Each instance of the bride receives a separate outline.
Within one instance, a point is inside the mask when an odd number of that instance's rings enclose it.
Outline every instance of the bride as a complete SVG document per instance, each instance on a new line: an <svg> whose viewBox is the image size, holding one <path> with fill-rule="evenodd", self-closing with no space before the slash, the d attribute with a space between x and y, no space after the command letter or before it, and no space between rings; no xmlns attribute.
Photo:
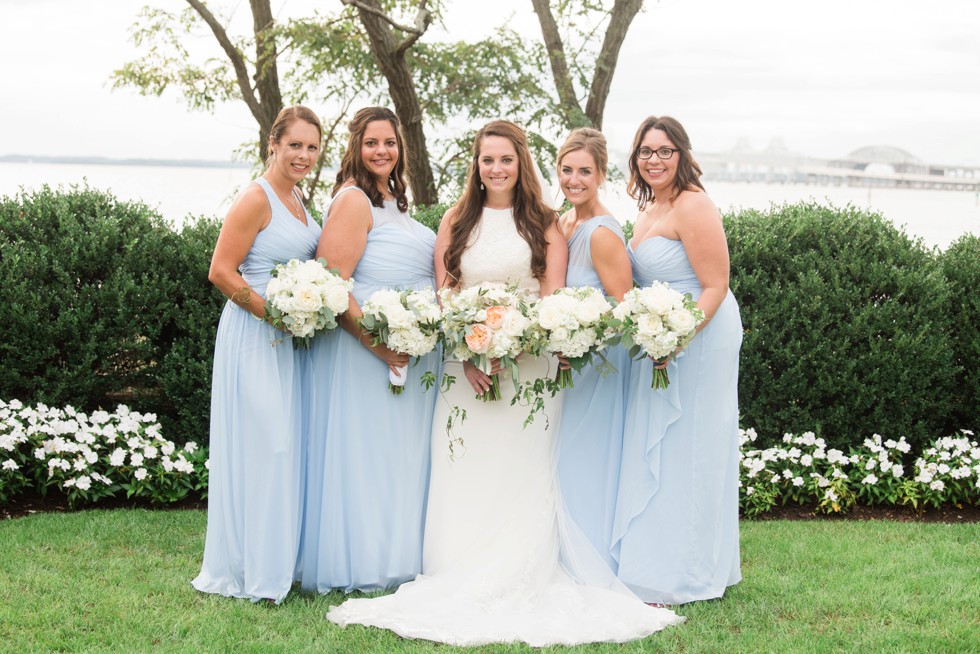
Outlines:
<svg viewBox="0 0 980 654"><path fill-rule="evenodd" d="M563 510L553 456L561 398L549 399L542 417L523 429L527 407L509 405L515 390L508 374L500 374L502 400L485 402L474 397L490 388L491 377L468 363L446 362L445 372L458 380L438 401L432 436L432 466L423 549L423 574L386 597L351 599L329 611L328 619L342 626L354 623L390 629L401 636L461 645L522 641L534 646L610 641L619 642L641 638L683 619L667 609L647 607L620 583ZM472 164L463 196L442 220L435 248L435 275L444 287L459 289L490 282L516 283L534 296L550 293L564 285L568 251L553 210L544 205L524 132L514 123L494 120L476 134ZM555 375L558 363L549 357L523 357L518 365L521 380ZM446 423L453 405L466 410L466 420L455 427L465 450L450 461Z"/></svg>

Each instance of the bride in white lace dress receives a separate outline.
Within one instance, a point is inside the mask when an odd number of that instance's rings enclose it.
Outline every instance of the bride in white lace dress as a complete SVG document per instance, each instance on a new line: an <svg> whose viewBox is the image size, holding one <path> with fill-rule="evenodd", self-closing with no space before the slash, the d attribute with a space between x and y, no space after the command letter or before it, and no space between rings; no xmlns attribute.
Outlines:
<svg viewBox="0 0 980 654"><path fill-rule="evenodd" d="M328 618L341 626L354 623L389 629L402 636L462 645L522 641L534 646L610 641L621 642L643 637L684 619L666 609L646 606L621 584L567 516L560 499L554 458L560 397L547 400L545 413L524 429L527 407L509 405L514 389L508 374L499 375L503 399L488 403L474 397L490 387L490 377L471 365L447 362L444 370L458 380L437 404L432 441L432 468L424 537L423 574L386 597L348 600L328 613ZM436 244L436 278L451 288L464 288L488 282L517 283L536 296L563 287L568 252L553 211L544 204L523 130L508 121L493 121L477 133L469 179L461 200L443 218ZM446 422L452 405L464 408L467 419L456 427L465 449L450 461ZM523 357L518 365L521 380L555 374L555 359Z"/></svg>

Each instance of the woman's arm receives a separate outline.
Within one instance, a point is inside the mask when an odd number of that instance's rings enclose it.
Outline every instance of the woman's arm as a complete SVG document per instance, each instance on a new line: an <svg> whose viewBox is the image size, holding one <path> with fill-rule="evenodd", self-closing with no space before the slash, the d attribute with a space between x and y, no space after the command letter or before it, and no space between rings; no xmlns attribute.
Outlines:
<svg viewBox="0 0 980 654"><path fill-rule="evenodd" d="M451 231L455 220L456 210L455 206L447 210L440 223L435 243L434 254L434 262L435 282L439 289L455 287L459 281L448 278L445 262L445 254L451 242Z"/></svg>
<svg viewBox="0 0 980 654"><path fill-rule="evenodd" d="M729 290L730 261L727 243L720 214L712 201L703 193L686 193L682 203L677 207L676 228L689 260L702 288L702 292L696 305L705 312L705 320L699 325L698 331L704 328L711 320L724 300Z"/></svg>
<svg viewBox="0 0 980 654"><path fill-rule="evenodd" d="M267 226L271 218L271 208L263 189L256 185L250 185L236 198L223 222L211 261L208 277L209 281L233 302L258 318L265 319L265 299L254 292L241 275L238 270L251 248L258 233Z"/></svg>
<svg viewBox="0 0 980 654"><path fill-rule="evenodd" d="M330 207L328 217L324 224L315 255L326 259L329 267L337 269L343 278L349 280L363 255L373 221L369 200L362 192L348 191L337 197ZM373 338L361 329L360 323L363 313L354 296L350 293L348 311L338 318L338 324L383 361L394 371L397 367L407 365L409 357L403 354L396 354L382 344L372 345Z"/></svg>
<svg viewBox="0 0 980 654"><path fill-rule="evenodd" d="M547 228L545 235L547 241L546 258L546 267L544 276L540 281L540 293L542 297L549 295L556 290L565 286L568 258L568 249L567 242L561 230L556 217Z"/></svg>
<svg viewBox="0 0 980 654"><path fill-rule="evenodd" d="M604 290L618 301L622 301L624 294L632 288L633 283L631 263L625 246L619 236L607 227L598 227L590 237L590 245L592 262L602 284Z"/></svg>

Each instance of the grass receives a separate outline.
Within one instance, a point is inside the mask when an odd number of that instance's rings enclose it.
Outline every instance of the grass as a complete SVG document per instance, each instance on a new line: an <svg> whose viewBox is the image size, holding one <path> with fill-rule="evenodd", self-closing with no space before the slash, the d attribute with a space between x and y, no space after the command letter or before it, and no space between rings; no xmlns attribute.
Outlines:
<svg viewBox="0 0 980 654"><path fill-rule="evenodd" d="M338 592L324 597L292 593L280 607L199 594L187 582L198 573L206 518L202 511L97 510L66 514L41 514L0 522L0 652L458 652L533 652L522 644L466 649L401 639L388 632L361 627L338 628L323 618L328 607L344 599ZM743 581L722 599L678 608L689 622L626 645L602 644L541 650L559 652L779 652L980 652L980 524L932 524L879 521L742 522Z"/></svg>

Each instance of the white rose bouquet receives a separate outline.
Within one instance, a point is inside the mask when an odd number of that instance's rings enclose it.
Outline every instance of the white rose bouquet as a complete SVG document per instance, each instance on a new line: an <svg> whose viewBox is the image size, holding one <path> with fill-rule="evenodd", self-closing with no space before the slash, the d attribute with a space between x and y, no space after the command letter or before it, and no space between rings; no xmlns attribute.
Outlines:
<svg viewBox="0 0 980 654"><path fill-rule="evenodd" d="M655 282L649 287L632 289L625 294L623 301L613 309L613 317L621 322L622 342L628 348L631 357L636 357L641 351L661 363L669 359L674 352L688 343L695 337L697 327L704 319L704 312L698 308L690 293L682 294L662 282ZM653 373L652 389L662 389L670 385L666 369L655 369Z"/></svg>
<svg viewBox="0 0 980 654"><path fill-rule="evenodd" d="M526 316L529 304L527 295L514 286L506 287L501 284L489 284L467 288L458 292L444 288L440 293L443 307L441 321L442 336L446 355L460 361L469 361L489 375L491 369L490 359L501 358L502 366L510 368L516 384L517 368L515 364L516 357L525 349L526 340L525 333L531 326L531 322ZM492 375L492 386L487 392L479 397L485 401L500 400L501 396L497 375Z"/></svg>
<svg viewBox="0 0 980 654"><path fill-rule="evenodd" d="M349 294L353 286L353 279L345 280L335 271L329 270L325 258L303 261L295 259L275 266L266 290L266 317L273 326L292 334L294 347L309 347L315 334L337 328L337 317L347 311L349 304Z"/></svg>
<svg viewBox="0 0 980 654"><path fill-rule="evenodd" d="M594 354L606 360L600 352L614 340L618 340L618 335L610 325L613 307L598 289L586 286L577 288L562 288L532 304L529 316L533 326L537 349L550 353L559 353L566 357L574 370L580 370L592 360ZM560 370L556 381L560 389L573 387L571 370Z"/></svg>
<svg viewBox="0 0 980 654"><path fill-rule="evenodd" d="M363 330L374 337L374 344L382 343L394 352L419 357L434 350L438 340L441 312L431 288L423 291L380 290L372 294L362 307L363 316L360 323ZM389 370L389 388L393 394L398 395L403 391L407 376L407 366L403 366L398 373Z"/></svg>

